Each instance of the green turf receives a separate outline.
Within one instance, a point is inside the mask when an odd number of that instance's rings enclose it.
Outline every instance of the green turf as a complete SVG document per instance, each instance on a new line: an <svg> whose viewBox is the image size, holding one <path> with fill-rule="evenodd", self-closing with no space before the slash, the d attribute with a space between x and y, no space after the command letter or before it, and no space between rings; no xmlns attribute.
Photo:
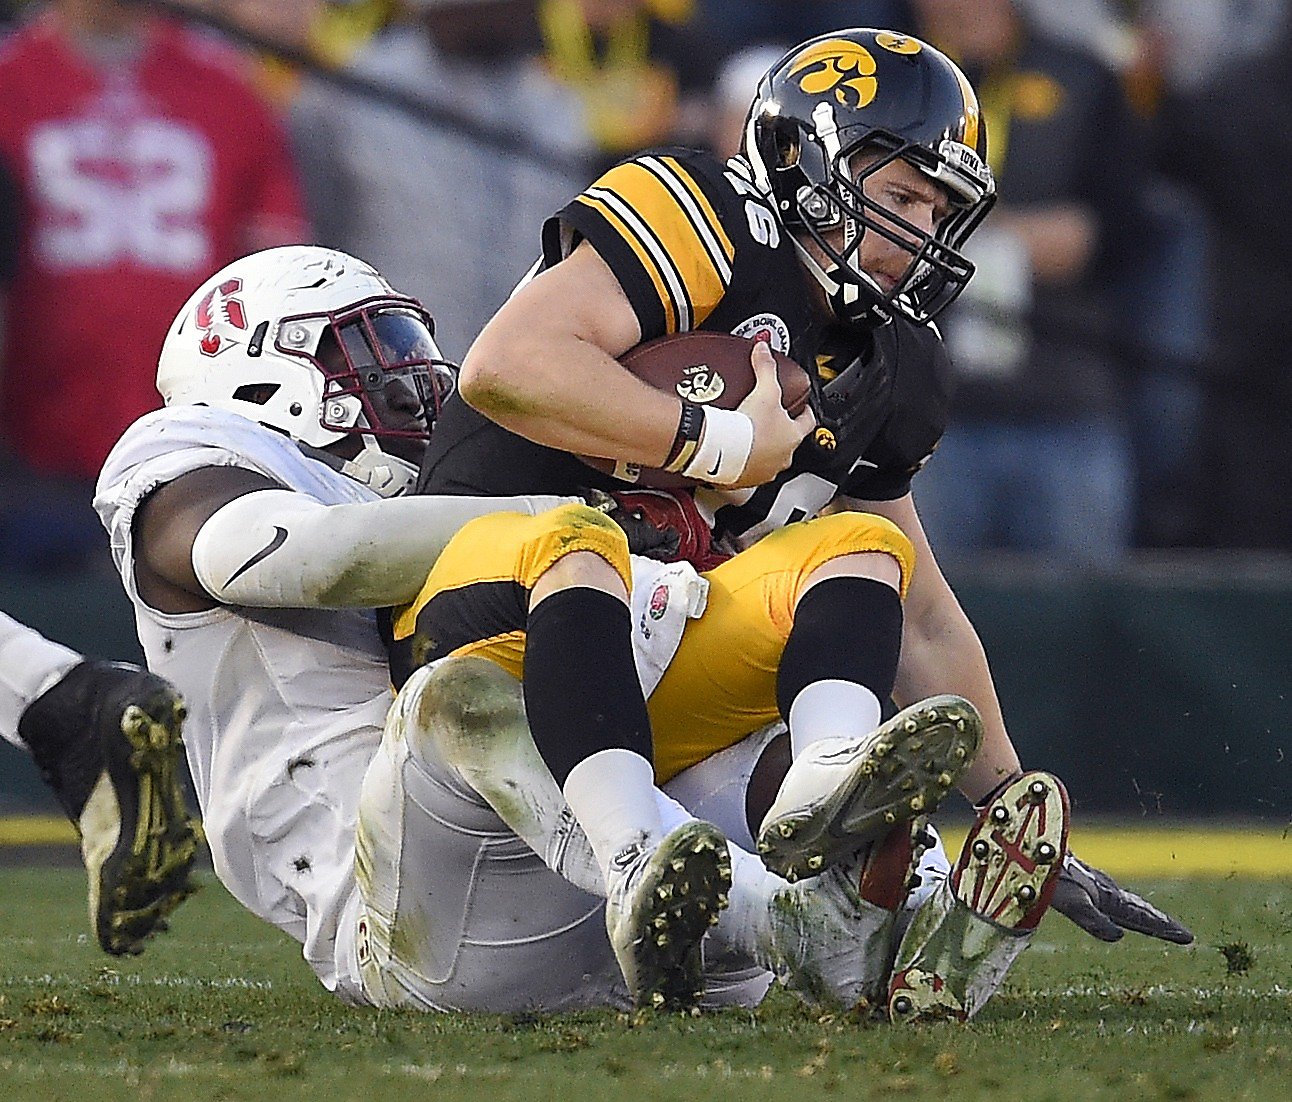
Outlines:
<svg viewBox="0 0 1292 1102"><path fill-rule="evenodd" d="M175 917L175 928L138 959L109 960L83 934L81 880L74 870L2 869L0 881L0 1098L8 1102L250 1099L387 1102L426 1098L480 1102L616 1099L705 1100L936 1098L1292 1100L1292 885L1278 881L1174 880L1138 884L1194 925L1199 943L1185 951L1129 935L1120 945L1102 946L1052 914L996 999L969 1027L942 1025L907 1030L809 1013L782 992L757 1011L636 1019L609 1012L528 1019L427 1015L347 1009L318 987L290 940L247 915L213 881Z"/></svg>

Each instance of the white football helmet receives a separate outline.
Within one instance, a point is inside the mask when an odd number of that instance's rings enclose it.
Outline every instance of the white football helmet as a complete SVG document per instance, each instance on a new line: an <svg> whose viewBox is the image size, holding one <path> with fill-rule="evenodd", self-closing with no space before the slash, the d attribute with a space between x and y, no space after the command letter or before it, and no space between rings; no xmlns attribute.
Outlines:
<svg viewBox="0 0 1292 1102"><path fill-rule="evenodd" d="M234 261L207 280L184 305L167 333L158 364L157 387L167 405L201 404L233 411L290 436L305 451L386 496L394 496L411 486L434 419L453 386L453 366L442 358L433 338L433 321L418 301L398 293L370 266L342 252L316 246L298 245L269 249ZM345 459L323 449L347 438L361 441L356 454Z"/></svg>

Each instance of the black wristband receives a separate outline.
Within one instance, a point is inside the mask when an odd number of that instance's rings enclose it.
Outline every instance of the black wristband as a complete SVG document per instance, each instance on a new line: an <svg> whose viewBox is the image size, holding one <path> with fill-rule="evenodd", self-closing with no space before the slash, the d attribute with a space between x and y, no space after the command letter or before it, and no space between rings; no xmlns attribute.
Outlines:
<svg viewBox="0 0 1292 1102"><path fill-rule="evenodd" d="M671 472L681 471L691 459L699 444L704 424L704 410L702 406L682 399L679 421L673 444L662 468Z"/></svg>

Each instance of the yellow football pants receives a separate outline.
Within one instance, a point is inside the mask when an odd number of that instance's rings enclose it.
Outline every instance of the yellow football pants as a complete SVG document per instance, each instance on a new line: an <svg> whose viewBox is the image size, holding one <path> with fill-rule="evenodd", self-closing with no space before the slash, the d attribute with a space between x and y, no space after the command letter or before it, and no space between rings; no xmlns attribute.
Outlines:
<svg viewBox="0 0 1292 1102"><path fill-rule="evenodd" d="M688 622L678 651L648 702L653 731L657 778L660 783L777 719L776 674L799 600L813 571L834 559L863 551L891 554L901 567L901 591L904 597L914 563L913 545L895 524L876 515L847 512L789 525L703 575L709 582L708 604L702 617ZM573 504L532 517L514 513L493 514L470 522L449 543L416 599L393 618L392 676L397 686L419 665L449 655L477 655L489 658L522 679L529 593L542 574L564 555L587 550L605 559L630 588L631 568L625 538L617 525L602 513Z"/></svg>

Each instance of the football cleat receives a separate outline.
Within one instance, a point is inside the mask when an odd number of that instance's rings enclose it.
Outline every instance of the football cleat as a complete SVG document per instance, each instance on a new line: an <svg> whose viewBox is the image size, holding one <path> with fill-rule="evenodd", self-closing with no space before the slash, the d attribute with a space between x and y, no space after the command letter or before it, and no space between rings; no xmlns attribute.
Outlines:
<svg viewBox="0 0 1292 1102"><path fill-rule="evenodd" d="M1047 773L1033 771L1009 782L980 810L952 872L917 911L899 946L887 996L890 1020L909 1022L936 1019L968 1020L994 995L1051 902L1066 850L1070 813L1066 792L1058 779Z"/></svg>
<svg viewBox="0 0 1292 1102"><path fill-rule="evenodd" d="M606 924L610 941L636 1007L662 1010L689 1010L698 1004L705 990L701 941L727 904L733 876L725 836L713 825L693 819L674 828L652 851L636 846L614 857L608 877Z"/></svg>
<svg viewBox="0 0 1292 1102"><path fill-rule="evenodd" d="M982 742L982 722L974 706L960 696L936 696L905 709L861 739L823 739L809 746L793 761L761 826L756 847L768 868L789 881L817 874L841 860L852 857L893 826L932 812L972 761Z"/></svg>
<svg viewBox="0 0 1292 1102"><path fill-rule="evenodd" d="M810 1004L845 1011L861 1005L882 1006L894 954L896 914L905 899L923 848L924 819L896 826L871 846L861 862L841 862L819 875L788 884L773 894L770 903L771 946L765 963L782 984Z"/></svg>
<svg viewBox="0 0 1292 1102"><path fill-rule="evenodd" d="M167 918L195 888L189 875L197 854L201 826L188 814L181 782L183 701L167 682L143 669L125 664L88 661L77 666L25 710L18 731L31 750L34 761L77 830L89 882L88 902L91 925L102 949L114 955L139 953L147 937L166 928Z"/></svg>

